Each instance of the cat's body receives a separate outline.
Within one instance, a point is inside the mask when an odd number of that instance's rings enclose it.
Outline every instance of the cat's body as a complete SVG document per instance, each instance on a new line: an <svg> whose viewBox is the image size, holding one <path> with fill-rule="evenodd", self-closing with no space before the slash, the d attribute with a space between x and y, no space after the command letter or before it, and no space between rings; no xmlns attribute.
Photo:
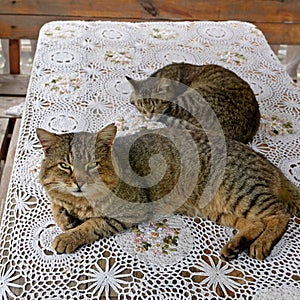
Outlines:
<svg viewBox="0 0 300 300"><path fill-rule="evenodd" d="M292 212L300 217L300 192L280 171L264 158L245 145L232 140L227 140L225 157L223 146L215 139L216 148L212 152L211 143L201 131L190 131L195 146L177 129L164 129L149 131L115 139L116 129L114 125L109 125L97 134L85 133L57 135L38 129L37 133L45 152L45 157L41 166L40 180L51 200L54 216L57 223L65 232L55 238L53 246L58 253L70 253L82 245L123 231L142 221L151 219L159 214L178 213L193 217L198 216L210 219L220 224L237 228L239 232L222 248L222 258L229 259L236 257L239 252L248 249L251 256L263 260L270 252L273 246L281 237L285 231ZM224 174L217 168L221 177L220 185L204 204L200 200L209 178L213 160L224 162ZM135 173L130 173L127 163L126 147L136 138L141 136L129 151L129 162ZM158 157L153 154L163 155L165 163ZM177 138L176 146L171 142ZM158 169L154 177L149 176Z"/></svg>
<svg viewBox="0 0 300 300"><path fill-rule="evenodd" d="M192 128L191 124L198 127L205 123L207 127L211 127L216 120L212 114L205 111L205 101L211 107L219 121L224 133L225 137L237 140L244 143L250 142L256 133L259 126L260 118L259 107L255 96L248 83L231 71L218 65L204 65L200 66L183 63L175 63L166 66L152 74L149 78L139 81L133 80L128 77L127 78L133 87L133 92L130 98L131 103L135 105L139 111L149 117L153 117L169 126L178 126L178 123L182 123L185 127Z"/></svg>

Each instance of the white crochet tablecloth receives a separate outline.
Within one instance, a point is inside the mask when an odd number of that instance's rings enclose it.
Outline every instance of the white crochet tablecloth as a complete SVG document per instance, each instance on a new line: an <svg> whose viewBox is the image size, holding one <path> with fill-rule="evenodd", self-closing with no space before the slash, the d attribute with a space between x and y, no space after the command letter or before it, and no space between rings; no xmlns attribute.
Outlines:
<svg viewBox="0 0 300 300"><path fill-rule="evenodd" d="M125 75L138 79L143 79L162 66L174 62L186 62L194 64L217 63L234 71L249 83L257 96L262 114L261 127L251 146L264 155L282 170L291 181L300 187L300 90L291 80L270 48L261 32L252 24L233 21L227 22L189 22L141 23L64 21L47 23L41 30L29 86L12 177L1 223L0 244L0 299L33 299L37 300L84 299L146 299L150 300L241 299L282 299L291 300L300 299L300 219L292 218L287 231L266 260L260 261L249 258L245 252L238 259L225 263L219 259L220 249L233 234L232 229L218 226L209 221L177 216L170 216L148 224L143 224L137 229L83 247L71 255L56 255L51 246L52 240L60 231L53 221L49 200L38 182L38 174L43 154L35 133L35 127L41 127L59 133L84 130L97 131L106 123L117 122L121 134L129 134L141 127L156 127L160 124L145 121L129 103L130 86L125 79Z"/></svg>

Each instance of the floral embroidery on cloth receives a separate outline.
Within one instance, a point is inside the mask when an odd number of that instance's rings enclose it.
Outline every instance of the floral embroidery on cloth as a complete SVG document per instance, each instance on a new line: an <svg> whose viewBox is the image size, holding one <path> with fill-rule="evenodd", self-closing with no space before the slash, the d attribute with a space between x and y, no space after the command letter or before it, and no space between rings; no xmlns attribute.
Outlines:
<svg viewBox="0 0 300 300"><path fill-rule="evenodd" d="M277 116L273 115L269 116L263 115L261 115L261 130L267 132L269 135L274 136L289 134L291 134L295 133L294 127L292 122L284 118L281 118Z"/></svg>
<svg viewBox="0 0 300 300"><path fill-rule="evenodd" d="M164 219L160 222L152 222L147 226L143 225L145 224L139 225L133 229L134 234L135 233L133 242L136 244L136 251L139 252L150 251L155 255L163 254L167 254L171 251L177 251L178 241L178 237L180 229L178 228L173 228L168 226L168 219Z"/></svg>

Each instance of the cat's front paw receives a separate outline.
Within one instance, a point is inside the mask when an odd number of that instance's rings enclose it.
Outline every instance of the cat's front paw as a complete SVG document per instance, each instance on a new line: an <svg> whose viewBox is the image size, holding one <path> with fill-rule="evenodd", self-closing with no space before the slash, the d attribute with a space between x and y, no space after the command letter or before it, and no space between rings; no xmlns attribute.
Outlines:
<svg viewBox="0 0 300 300"><path fill-rule="evenodd" d="M238 247L238 245L236 245L230 241L224 246L223 247L221 251L221 256L222 260L227 261L231 261L229 260L235 259L239 256L238 255L241 251Z"/></svg>
<svg viewBox="0 0 300 300"><path fill-rule="evenodd" d="M259 260L263 260L268 256L270 255L272 249L272 245L273 245L271 241L265 239L261 239L259 238L253 242L250 247L249 252L249 256L253 258L255 258Z"/></svg>
<svg viewBox="0 0 300 300"><path fill-rule="evenodd" d="M63 210L59 215L55 216L55 220L59 227L64 231L74 228L81 224L82 222L78 219L72 216L65 210Z"/></svg>
<svg viewBox="0 0 300 300"><path fill-rule="evenodd" d="M233 259L236 259L241 252L248 248L251 242L251 241L246 238L245 236L238 234L236 234L228 243L224 245L221 251L221 258L226 261L229 261Z"/></svg>
<svg viewBox="0 0 300 300"><path fill-rule="evenodd" d="M67 231L67 232L60 234L57 236L55 238L52 244L53 249L58 253L63 254L61 253L65 253L69 254L74 252L77 248L81 246L82 243L80 241L73 232Z"/></svg>

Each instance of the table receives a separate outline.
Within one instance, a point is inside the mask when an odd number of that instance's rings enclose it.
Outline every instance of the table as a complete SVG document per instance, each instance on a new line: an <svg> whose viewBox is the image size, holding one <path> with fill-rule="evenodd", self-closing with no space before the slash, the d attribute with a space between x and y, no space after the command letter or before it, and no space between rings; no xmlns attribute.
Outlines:
<svg viewBox="0 0 300 300"><path fill-rule="evenodd" d="M81 248L72 255L56 255L51 246L52 240L60 231L54 222L48 198L38 182L38 173L43 154L35 133L35 127L41 127L59 133L84 130L97 131L108 123L117 122L120 134L129 134L143 126L155 128L161 125L142 118L128 100L130 89L124 75L137 79L145 78L159 68L172 62L186 62L196 64L216 63L233 70L250 84L258 99L262 115L261 125L258 133L250 146L265 156L282 170L291 181L300 187L300 91L287 74L267 43L262 33L252 24L234 21L222 22L156 22L146 23L65 21L48 23L41 29L27 96L13 172L1 224L0 247L0 299L158 299L300 299L300 264L299 219L293 217L287 231L266 260L258 261L250 258L244 253L236 260L226 263L219 259L219 252L222 246L233 234L232 229L216 225L207 220L170 216L162 219L159 226L154 222L140 225L138 231L129 231ZM165 244L164 237L172 237L175 242L169 245ZM159 233L161 239L153 237L152 232Z"/></svg>

